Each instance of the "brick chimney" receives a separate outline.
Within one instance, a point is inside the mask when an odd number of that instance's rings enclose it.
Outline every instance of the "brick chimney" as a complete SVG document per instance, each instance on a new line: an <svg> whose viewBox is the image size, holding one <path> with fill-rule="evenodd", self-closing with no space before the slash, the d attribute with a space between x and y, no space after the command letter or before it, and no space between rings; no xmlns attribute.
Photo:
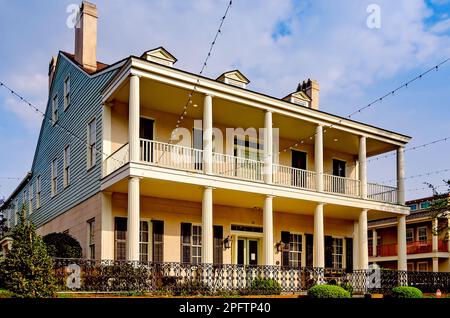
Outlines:
<svg viewBox="0 0 450 318"><path fill-rule="evenodd" d="M320 90L318 82L315 80L309 79L305 81L304 81L298 85L297 90L297 92L301 91L307 94L308 96L311 100L310 108L318 110L319 108L319 95Z"/></svg>
<svg viewBox="0 0 450 318"><path fill-rule="evenodd" d="M87 70L92 72L96 71L97 67L96 47L97 45L97 22L98 18L96 5L83 0L80 8L79 19L75 29L75 60Z"/></svg>

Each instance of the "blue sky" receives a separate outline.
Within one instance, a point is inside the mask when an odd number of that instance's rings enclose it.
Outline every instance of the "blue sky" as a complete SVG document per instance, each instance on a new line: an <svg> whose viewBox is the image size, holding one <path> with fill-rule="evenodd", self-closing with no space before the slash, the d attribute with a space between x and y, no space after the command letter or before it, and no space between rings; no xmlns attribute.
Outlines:
<svg viewBox="0 0 450 318"><path fill-rule="evenodd" d="M363 1L359 0L326 1L235 0L205 74L214 77L229 69L239 68L251 81L249 88L281 98L296 88L297 83L309 77L317 79L321 87L321 110L345 116L426 69L450 56L450 0ZM99 12L98 59L110 64L130 54L139 55L148 49L163 45L179 59L175 66L198 73L220 19L226 6L227 0L198 0L186 1L166 0L144 1L101 0L96 2ZM49 58L60 50L74 52L74 30L67 27L67 6L78 1L48 0L44 1L0 0L0 80L5 82L44 109L47 98L47 75ZM450 135L448 120L450 116L450 62L439 70L357 116L353 119L399 132L413 137L410 147ZM3 150L0 156L0 196L8 196L20 181L1 179L3 177L23 177L30 168L42 119L4 90L0 90L0 143ZM406 176L450 168L450 141L406 154ZM379 182L395 178L395 157L369 163L369 181ZM406 189L422 188L425 182L440 184L442 179L450 179L450 172L421 178L407 179ZM380 6L381 29L369 29L366 24L367 6L374 3ZM409 199L430 194L427 190L406 192Z"/></svg>

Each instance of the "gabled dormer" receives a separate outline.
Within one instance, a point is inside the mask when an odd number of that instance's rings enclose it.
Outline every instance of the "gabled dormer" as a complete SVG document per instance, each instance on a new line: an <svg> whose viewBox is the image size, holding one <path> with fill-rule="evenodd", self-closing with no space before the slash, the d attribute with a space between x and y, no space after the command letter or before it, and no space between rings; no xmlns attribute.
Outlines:
<svg viewBox="0 0 450 318"><path fill-rule="evenodd" d="M302 91L298 91L290 94L283 98L285 101L301 106L305 107L310 108L311 100L311 99L306 93Z"/></svg>
<svg viewBox="0 0 450 318"><path fill-rule="evenodd" d="M144 52L144 54L140 57L152 62L153 62L172 67L176 62L177 60L173 55L164 48L163 47L160 47Z"/></svg>
<svg viewBox="0 0 450 318"><path fill-rule="evenodd" d="M246 88L247 84L251 83L250 82L239 70L234 70L232 71L226 72L219 76L216 80L224 83L243 88Z"/></svg>

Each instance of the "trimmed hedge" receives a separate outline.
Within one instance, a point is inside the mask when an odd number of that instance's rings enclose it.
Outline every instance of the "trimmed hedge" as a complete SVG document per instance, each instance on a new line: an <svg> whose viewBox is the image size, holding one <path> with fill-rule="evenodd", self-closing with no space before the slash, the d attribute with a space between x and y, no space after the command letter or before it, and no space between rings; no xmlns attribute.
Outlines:
<svg viewBox="0 0 450 318"><path fill-rule="evenodd" d="M392 297L397 298L423 298L423 294L421 290L415 287L403 286L399 287L396 287L392 289Z"/></svg>
<svg viewBox="0 0 450 318"><path fill-rule="evenodd" d="M256 295L280 295L282 288L281 290L281 286L276 280L269 278L271 279L263 278L257 278L252 281L250 289L250 293Z"/></svg>
<svg viewBox="0 0 450 318"><path fill-rule="evenodd" d="M351 298L351 296L350 292L339 286L335 285L315 285L308 290L308 296L311 298Z"/></svg>
<svg viewBox="0 0 450 318"><path fill-rule="evenodd" d="M62 258L82 258L82 248L79 242L75 238L68 234L64 233L50 233L43 237L43 241L47 246L48 253L53 257Z"/></svg>

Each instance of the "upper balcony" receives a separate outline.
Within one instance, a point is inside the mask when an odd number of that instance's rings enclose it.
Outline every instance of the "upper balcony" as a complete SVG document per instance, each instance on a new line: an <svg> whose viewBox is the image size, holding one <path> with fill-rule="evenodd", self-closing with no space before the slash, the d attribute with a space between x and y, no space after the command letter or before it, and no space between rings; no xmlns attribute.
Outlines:
<svg viewBox="0 0 450 318"><path fill-rule="evenodd" d="M418 254L422 254L435 252L433 250L433 244L432 240L428 240L424 241L416 241L407 243L407 255ZM384 244L376 246L377 250L376 257L382 257L397 256L397 244L395 243L393 244ZM438 241L437 252L448 252L448 244L446 240L440 239ZM369 256L373 256L373 246L369 246Z"/></svg>
<svg viewBox="0 0 450 318"><path fill-rule="evenodd" d="M409 141L409 137L353 121L225 83L196 75L140 58L132 57L105 89L103 100L104 105L103 122L103 175L105 179L127 163L138 164L142 168L162 167L187 172L191 176L207 176L231 183L239 180L262 185L270 192L269 187L287 189L312 197L319 202L329 198L335 202L345 198L355 206L367 206L361 200L373 202L372 206L381 211L407 213L406 208L392 205L404 205L403 164L403 147ZM397 151L398 188L367 182L367 158L390 151Z"/></svg>

